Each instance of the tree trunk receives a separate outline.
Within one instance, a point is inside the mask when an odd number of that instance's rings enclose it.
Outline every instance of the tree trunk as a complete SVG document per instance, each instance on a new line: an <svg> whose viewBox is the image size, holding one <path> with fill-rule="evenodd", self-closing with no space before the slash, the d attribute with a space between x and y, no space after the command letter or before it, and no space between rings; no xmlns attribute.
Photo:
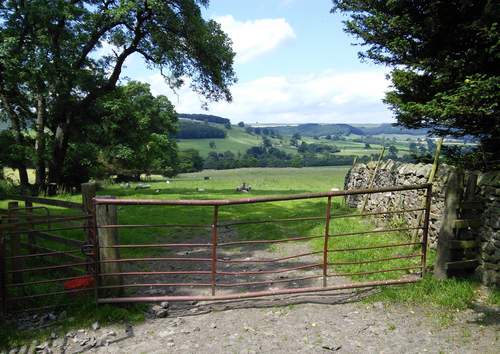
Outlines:
<svg viewBox="0 0 500 354"><path fill-rule="evenodd" d="M45 127L45 101L44 97L40 96L38 97L37 108L36 131L35 151L36 149L36 186L39 192L44 191L46 186L45 156L45 135L44 131Z"/></svg>
<svg viewBox="0 0 500 354"><path fill-rule="evenodd" d="M29 185L29 179L26 166L23 164L19 164L18 169L19 175L20 185L23 191L25 191L28 189Z"/></svg>
<svg viewBox="0 0 500 354"><path fill-rule="evenodd" d="M51 160L49 164L49 170L48 183L54 185L61 186L62 182L63 168L68 146L68 124L62 123L57 126L54 138L54 147L52 152L52 156ZM54 188L49 188L49 195L55 194Z"/></svg>

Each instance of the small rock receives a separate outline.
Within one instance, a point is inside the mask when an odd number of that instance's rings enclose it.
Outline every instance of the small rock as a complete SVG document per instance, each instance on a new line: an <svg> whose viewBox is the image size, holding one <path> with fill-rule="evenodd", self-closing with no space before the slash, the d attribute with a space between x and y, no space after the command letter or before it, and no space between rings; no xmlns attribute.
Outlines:
<svg viewBox="0 0 500 354"><path fill-rule="evenodd" d="M16 348L11 349L8 353L11 354L17 354L18 353L18 349Z"/></svg>
<svg viewBox="0 0 500 354"><path fill-rule="evenodd" d="M28 352L28 346L26 345L24 345L19 349L18 354L27 354Z"/></svg>
<svg viewBox="0 0 500 354"><path fill-rule="evenodd" d="M195 332L199 332L201 330L200 327L196 327L192 330Z"/></svg>
<svg viewBox="0 0 500 354"><path fill-rule="evenodd" d="M329 346L325 345L323 346L322 347L322 348L330 351L337 351L341 349L343 347L341 346Z"/></svg>
<svg viewBox="0 0 500 354"><path fill-rule="evenodd" d="M53 321L57 319L57 316L53 313L49 313L47 317L48 317L48 320Z"/></svg>
<svg viewBox="0 0 500 354"><path fill-rule="evenodd" d="M48 344L49 343L45 342L41 344L36 346L35 348L37 351L41 351L45 349L48 345Z"/></svg>
<svg viewBox="0 0 500 354"><path fill-rule="evenodd" d="M66 336L66 337L71 338L75 337L76 333L75 335L75 332L71 331L67 333Z"/></svg>
<svg viewBox="0 0 500 354"><path fill-rule="evenodd" d="M96 331L101 328L100 327L99 321L98 323L97 321L92 324L92 328L95 332Z"/></svg>
<svg viewBox="0 0 500 354"><path fill-rule="evenodd" d="M112 331L110 331L106 334L109 336L116 336L116 332L115 332L111 330Z"/></svg>
<svg viewBox="0 0 500 354"><path fill-rule="evenodd" d="M51 339L53 340L57 338L57 336L55 332L52 332L50 336Z"/></svg>
<svg viewBox="0 0 500 354"><path fill-rule="evenodd" d="M168 342L167 345L169 347L174 347L175 345L175 343L173 342Z"/></svg>
<svg viewBox="0 0 500 354"><path fill-rule="evenodd" d="M217 325L215 323L211 323L210 326L210 328L214 328L213 329L217 328Z"/></svg>
<svg viewBox="0 0 500 354"><path fill-rule="evenodd" d="M169 307L169 302L165 301L163 302L161 302L160 305L163 309L168 309Z"/></svg>
<svg viewBox="0 0 500 354"><path fill-rule="evenodd" d="M150 309L156 318L164 318L168 316L168 311L167 309L162 307L163 306L155 305Z"/></svg>

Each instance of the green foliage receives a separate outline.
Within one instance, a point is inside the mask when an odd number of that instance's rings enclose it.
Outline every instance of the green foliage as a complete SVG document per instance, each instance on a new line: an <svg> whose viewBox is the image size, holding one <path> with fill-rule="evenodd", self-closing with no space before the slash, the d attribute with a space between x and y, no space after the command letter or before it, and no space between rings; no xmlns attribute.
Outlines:
<svg viewBox="0 0 500 354"><path fill-rule="evenodd" d="M179 119L186 119L198 121L203 122L207 122L211 123L222 124L225 126L230 125L230 121L229 119L213 115L201 114L193 114L179 113L178 115Z"/></svg>
<svg viewBox="0 0 500 354"><path fill-rule="evenodd" d="M198 123L184 120L180 120L179 125L179 129L176 134L176 138L181 139L218 139L222 139L226 137L226 132L222 129L215 127L211 125Z"/></svg>
<svg viewBox="0 0 500 354"><path fill-rule="evenodd" d="M318 154L327 153L331 153L340 152L340 148L339 150L335 145L321 144L315 143L309 144L305 142L302 142L298 149L298 152L303 153L320 153Z"/></svg>
<svg viewBox="0 0 500 354"><path fill-rule="evenodd" d="M171 136L175 131L175 126L177 119L173 106L165 96L154 97L151 93L149 85L132 81L123 86L119 86L113 93L102 98L98 103L98 112L103 118L103 123L95 128L97 137L101 137L95 143L103 148L102 157L109 173L124 175L139 175L143 173L150 174L154 172L167 175L171 175L176 168L177 147L175 141Z"/></svg>
<svg viewBox="0 0 500 354"><path fill-rule="evenodd" d="M180 173L197 172L202 170L204 161L197 150L193 149L187 149L189 150L180 151L178 157L178 163L177 172Z"/></svg>
<svg viewBox="0 0 500 354"><path fill-rule="evenodd" d="M385 100L391 107L399 123L409 128L429 128L433 133L459 137L471 135L481 139L484 150L494 153L499 143L500 131L500 75L498 70L500 55L498 48L500 37L500 12L496 3L488 0L476 1L455 0L451 1L428 0L421 2L403 1L333 0L333 10L351 14L350 19L345 22L345 31L360 39L366 50L359 54L361 58L394 67L390 75L393 89L386 94Z"/></svg>
<svg viewBox="0 0 500 354"><path fill-rule="evenodd" d="M16 1L2 2L0 9L0 100L3 115L7 116L19 144L26 145L21 139L22 135L41 116L41 127L36 134L47 140L51 147L49 156L45 161L49 167L49 181L59 184L63 182L63 171L69 147L73 144L88 141L89 123L103 124L103 117L95 114L95 105L98 100L114 91L122 73L123 66L128 57L135 54L141 56L149 67L159 69L172 87L179 88L188 77L192 89L208 100L232 100L229 88L236 80L232 66L235 53L231 50L231 41L214 20L205 20L199 6L208 6L208 0L138 1L54 1L42 0L24 2L21 7ZM113 53L99 50L105 42L113 47ZM130 155L125 147L120 152L123 159Z"/></svg>
<svg viewBox="0 0 500 354"><path fill-rule="evenodd" d="M0 166L8 166L16 168L22 164L26 164L29 162L30 158L34 151L34 141L27 136L25 138L26 145L21 145L17 144L14 134L11 130L5 130L0 132Z"/></svg>
<svg viewBox="0 0 500 354"><path fill-rule="evenodd" d="M493 305L500 306L500 289L496 288L492 288L494 289L491 289L488 297L488 303Z"/></svg>
<svg viewBox="0 0 500 354"><path fill-rule="evenodd" d="M88 142L86 143L73 143L69 146L66 159L62 173L63 173L63 180L66 182L62 185L68 190L72 187L78 186L82 183L87 182L92 178L102 178L104 173L102 164L99 161L99 147L94 144Z"/></svg>
<svg viewBox="0 0 500 354"><path fill-rule="evenodd" d="M398 157L398 150L394 145L390 145L388 149L388 151L387 158L392 159L397 159Z"/></svg>

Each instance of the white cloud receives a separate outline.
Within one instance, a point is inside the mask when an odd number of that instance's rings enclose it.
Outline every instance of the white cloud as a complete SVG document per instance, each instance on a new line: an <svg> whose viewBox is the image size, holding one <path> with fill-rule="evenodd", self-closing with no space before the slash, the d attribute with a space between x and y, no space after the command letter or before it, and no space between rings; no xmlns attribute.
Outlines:
<svg viewBox="0 0 500 354"><path fill-rule="evenodd" d="M242 63L247 62L261 55L271 51L279 46L283 43L296 37L293 29L290 25L284 18L251 20L242 22L237 20L231 15L215 17L215 21L219 22L222 28L229 36L233 42L233 50L237 53L236 57L236 61Z"/></svg>
<svg viewBox="0 0 500 354"><path fill-rule="evenodd" d="M210 103L208 113L219 115L225 117L230 118L233 122L244 121L248 123L258 122L263 123L303 123L307 122L326 123L342 122L347 123L375 123L392 121L391 114L387 108L381 101L390 84L385 77L386 72L382 69L368 71L341 73L330 70L308 75L290 77L284 76L271 76L259 78L251 81L236 84L232 89L233 103L222 102ZM202 99L194 93L186 86L180 89L175 96L159 74L155 74L144 80L150 83L153 93L167 95L172 101L178 112L187 113L207 113L201 109Z"/></svg>

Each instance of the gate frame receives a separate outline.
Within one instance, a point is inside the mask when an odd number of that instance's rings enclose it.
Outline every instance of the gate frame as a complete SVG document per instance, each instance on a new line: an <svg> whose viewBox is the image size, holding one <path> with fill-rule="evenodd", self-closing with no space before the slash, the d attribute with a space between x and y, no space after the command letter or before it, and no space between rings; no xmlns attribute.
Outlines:
<svg viewBox="0 0 500 354"><path fill-rule="evenodd" d="M362 189L299 194L284 196L210 200L170 200L148 199L116 199L97 197L92 199L93 227L93 234L95 242L95 275L96 279L95 295L97 304L108 303L147 302L172 301L210 301L240 299L289 294L305 293L368 287L414 283L422 279L426 271L426 265L430 211L432 195L432 183L425 184L378 188ZM315 217L288 219L280 219L246 222L247 223L262 223L286 221L315 220L325 219L324 236L312 237L289 238L282 240L240 241L236 243L263 243L284 242L314 238L324 238L323 252L323 262L314 266L323 268L322 275L315 278L323 278L323 286L249 292L224 295L216 295L217 284L216 279L218 273L217 269L218 227L242 224L246 221L223 224L219 224L219 210L222 206L311 199L327 198L326 217ZM103 275L100 271L100 265L103 261L100 257L98 237L98 228L150 227L211 227L211 243L202 244L211 248L211 261L210 280L211 296L200 295L192 296L143 296L111 297L103 298L99 297L100 280ZM422 230L422 242L411 242L398 245L421 245L421 254L410 256L414 257L421 256L420 266L393 269L371 272L367 274L421 268L420 275L404 279L363 282L332 286L327 286L328 270L328 242L330 237L387 232L409 231L412 230ZM329 235L331 218L339 218L343 216L331 216L332 198L354 195L403 191L424 190L425 208L405 209L395 211L375 212L346 215L343 217L351 217L383 215L419 211L425 211L423 226L417 225L413 227L346 233ZM98 226L96 219L96 209L98 205L112 205L116 206L137 205L173 206L177 205L192 206L213 206L212 224L208 225L170 224L154 224L132 225L109 224L104 226ZM158 247L186 247L199 245L186 243L187 244L157 244ZM150 272L134 272L134 275L142 275L151 274ZM114 288L124 288L128 285L118 285ZM111 247L119 248L124 246L116 245ZM396 257L390 259L405 258L411 257ZM162 274L169 274L173 272L162 272ZM127 273L112 273L118 275ZM146 257L138 260L147 260ZM186 283L185 285L196 285Z"/></svg>

